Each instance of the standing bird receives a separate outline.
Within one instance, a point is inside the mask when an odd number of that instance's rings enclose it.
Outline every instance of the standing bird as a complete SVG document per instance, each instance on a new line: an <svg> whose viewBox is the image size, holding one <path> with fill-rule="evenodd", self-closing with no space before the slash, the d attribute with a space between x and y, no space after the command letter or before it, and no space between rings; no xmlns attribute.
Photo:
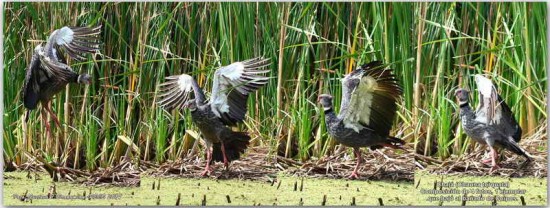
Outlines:
<svg viewBox="0 0 550 208"><path fill-rule="evenodd" d="M169 109L173 109L190 108L192 120L197 126L201 132L206 145L206 149L207 161L205 169L202 175L209 175L212 171L210 164L214 161L223 161L225 169L229 169L229 162L240 158L240 154L244 153L249 143L250 138L246 132L236 132L227 126L244 121L247 110L247 101L248 95L268 83L269 78L264 75L270 70L257 70L270 64L268 59L260 58L255 58L224 66L216 70L213 81L213 88L210 100L207 101L203 92L197 83L191 76L184 74L167 77L165 83L160 84L160 88L161 94L158 102L160 106Z"/></svg>
<svg viewBox="0 0 550 208"><path fill-rule="evenodd" d="M61 50L63 50L72 58L80 61L85 60L84 54L89 53L93 53L99 50L99 37L101 26L93 28L87 27L66 27L53 31L46 42L45 46L40 45L36 46L29 65L26 70L26 75L24 84L22 90L24 107L28 109L26 119L28 119L30 111L36 108L40 100L42 107L41 116L45 125L47 133L51 135L50 126L46 118L46 113L49 113L58 127L62 127L55 113L51 109L50 102L53 96L63 90L68 83L90 84L90 75L86 74L79 74L73 71L71 67L67 65Z"/></svg>
<svg viewBox="0 0 550 208"><path fill-rule="evenodd" d="M485 163L491 162L491 172L499 168L496 161L498 154L495 147L500 147L511 151L526 158L528 163L531 160L527 153L517 143L521 138L521 129L508 106L497 93L496 89L490 80L480 75L475 75L475 79L479 95L480 102L475 113L469 105L469 91L464 89L456 89L455 94L459 102L461 123L466 134L475 141L482 144L487 144L490 149L491 159L481 161Z"/></svg>
<svg viewBox="0 0 550 208"><path fill-rule="evenodd" d="M397 101L402 94L402 90L393 74L391 69L385 68L380 61L374 61L360 67L345 76L342 80L342 102L340 111L338 115L334 113L331 95L323 94L319 96L318 101L323 107L325 114L325 121L329 134L333 137L340 143L346 146L353 147L357 160L356 165L352 173L349 177L351 179L359 178L358 169L361 162L361 154L360 147L368 147L372 150L384 147L388 147L402 149L403 140L390 136L389 133L396 113Z"/></svg>

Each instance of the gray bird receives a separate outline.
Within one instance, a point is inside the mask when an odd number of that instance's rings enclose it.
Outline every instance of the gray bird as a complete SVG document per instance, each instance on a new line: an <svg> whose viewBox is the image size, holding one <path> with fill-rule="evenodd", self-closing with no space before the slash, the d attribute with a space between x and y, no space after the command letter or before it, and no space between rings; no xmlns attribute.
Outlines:
<svg viewBox="0 0 550 208"><path fill-rule="evenodd" d="M487 124L492 125L500 131L507 136L511 136L515 142L519 142L522 134L522 130L512 113L509 107L498 94L496 88L493 84L490 79L478 74L474 76L477 87L480 104L478 104L476 111L476 118L480 121Z"/></svg>
<svg viewBox="0 0 550 208"><path fill-rule="evenodd" d="M458 89L454 92L459 102L460 112L460 117L463 128L466 134L475 141L479 143L488 145L490 149L490 159L481 161L484 163L491 163L491 172L499 168L496 161L498 154L495 147L503 148L525 157L527 162L532 160L525 151L517 143L521 138L521 129L508 106L496 92L496 88L493 85L490 80L480 75L476 75L475 78L479 93L479 98L480 102L476 111L474 113L469 104L469 91L464 89Z"/></svg>
<svg viewBox="0 0 550 208"><path fill-rule="evenodd" d="M358 171L361 161L361 154L360 147L368 147L372 150L384 147L398 148L402 149L403 140L390 136L389 133L396 113L397 101L402 94L402 90L393 74L391 69L384 67L380 61L374 61L360 67L345 76L342 80L342 102L340 111L337 116L333 109L332 96L327 94L323 94L319 96L318 101L323 107L325 114L325 122L327 126L328 132L338 142L346 146L353 147L357 160L356 166L349 178L354 179L359 177Z"/></svg>
<svg viewBox="0 0 550 208"><path fill-rule="evenodd" d="M250 138L246 132L236 132L227 127L244 121L247 110L247 99L249 94L257 90L268 83L269 78L264 75L270 70L258 70L270 64L268 59L260 58L255 58L224 66L216 70L213 81L213 87L210 99L207 101L202 90L194 79L190 76L186 74L167 77L165 83L160 84L160 88L159 105L168 109L175 109L190 108L192 120L199 129L206 144L206 151L207 161L205 169L202 175L209 175L212 171L210 164L214 161L223 161L225 169L229 169L229 162L240 158L240 156L246 149L249 143Z"/></svg>
<svg viewBox="0 0 550 208"><path fill-rule="evenodd" d="M45 124L47 133L51 135L50 126L46 119L46 113L49 113L58 127L62 127L57 117L50 107L50 102L53 96L63 90L68 83L90 84L90 75L86 74L79 74L73 71L71 67L67 65L67 63L61 51L64 51L73 59L81 61L85 59L84 55L87 53L93 53L99 50L99 37L101 26L93 28L87 27L66 27L53 31L46 42L45 46L40 45L36 46L30 62L26 70L26 76L22 91L24 107L28 109L26 119L28 119L30 111L36 108L39 101L42 105L41 116Z"/></svg>

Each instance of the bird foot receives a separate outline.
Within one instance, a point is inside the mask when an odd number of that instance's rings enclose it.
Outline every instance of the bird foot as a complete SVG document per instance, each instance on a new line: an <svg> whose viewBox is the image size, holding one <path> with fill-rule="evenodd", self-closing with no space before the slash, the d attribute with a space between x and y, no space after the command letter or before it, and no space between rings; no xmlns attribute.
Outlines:
<svg viewBox="0 0 550 208"><path fill-rule="evenodd" d="M484 164L490 164L492 161L490 158L488 159L484 159L480 161Z"/></svg>
<svg viewBox="0 0 550 208"><path fill-rule="evenodd" d="M355 179L359 179L360 175L355 171L351 172L353 173L347 178L352 180Z"/></svg>
<svg viewBox="0 0 550 208"><path fill-rule="evenodd" d="M213 170L209 167L207 166L203 172L202 171L201 176L205 177L203 176L209 176L212 172Z"/></svg>

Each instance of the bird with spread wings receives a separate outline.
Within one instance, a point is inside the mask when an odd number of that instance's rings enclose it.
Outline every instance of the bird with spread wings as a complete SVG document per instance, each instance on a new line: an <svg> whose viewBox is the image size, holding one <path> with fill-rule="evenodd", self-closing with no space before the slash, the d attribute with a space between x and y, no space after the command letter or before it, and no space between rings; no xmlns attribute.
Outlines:
<svg viewBox="0 0 550 208"><path fill-rule="evenodd" d="M191 116L193 121L199 129L206 144L206 151L207 161L205 169L202 175L207 175L212 172L210 165L212 161L222 161L227 170L230 162L239 158L241 154L245 151L251 138L246 132L237 132L228 127L244 121L247 110L247 99L251 93L266 85L270 78L266 76L269 70L262 69L270 64L269 59L258 57L218 68L214 74L211 97L208 101L204 93L197 83L191 76L184 74L167 77L165 82L160 85L159 105L168 109L177 109L188 108L191 112Z"/></svg>
<svg viewBox="0 0 550 208"><path fill-rule="evenodd" d="M342 80L342 101L339 113L336 115L333 109L332 102L332 96L327 94L323 94L319 96L318 101L323 107L325 114L325 122L327 126L328 133L340 143L346 146L353 147L357 159L357 163L350 177L353 179L360 177L358 172L361 161L361 154L360 147L370 147L372 150L384 147L397 148L402 148L404 141L398 138L389 135L396 114L397 102L402 94L402 90L398 83L391 69L387 68L379 61L374 61L360 67L345 76Z"/></svg>
<svg viewBox="0 0 550 208"><path fill-rule="evenodd" d="M36 108L39 101L42 105L41 116L46 128L47 133L51 135L50 126L45 116L48 112L57 126L61 126L59 120L55 114L51 109L50 102L53 96L63 90L68 83L89 84L91 79L89 74L77 74L67 63L62 52L63 51L69 55L69 57L78 61L82 61L86 59L85 55L91 53L95 53L99 51L99 36L101 32L101 26L93 27L69 27L65 26L52 32L45 45L41 44L35 47L33 55L27 68L25 80L22 90L22 98L25 108L28 108L26 119L28 119L30 111Z"/></svg>

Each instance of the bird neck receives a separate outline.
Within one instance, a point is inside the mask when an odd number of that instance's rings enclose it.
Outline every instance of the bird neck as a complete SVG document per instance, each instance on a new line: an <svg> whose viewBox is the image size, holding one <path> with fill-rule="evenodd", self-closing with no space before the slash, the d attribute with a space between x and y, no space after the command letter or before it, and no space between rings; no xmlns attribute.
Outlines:
<svg viewBox="0 0 550 208"><path fill-rule="evenodd" d="M335 114L333 109L331 105L330 107L324 107L325 121L328 124L334 122L337 118L336 114Z"/></svg>
<svg viewBox="0 0 550 208"><path fill-rule="evenodd" d="M79 81L80 75L76 73L72 73L70 77L69 81L73 83L79 83Z"/></svg>
<svg viewBox="0 0 550 208"><path fill-rule="evenodd" d="M459 103L459 107L462 109L463 108L470 108L469 103L468 101L460 101Z"/></svg>
<svg viewBox="0 0 550 208"><path fill-rule="evenodd" d="M467 116L465 117L470 117L474 118L475 116L475 115L472 111L468 101L461 101L460 103L459 101L460 112L460 116L462 117Z"/></svg>

